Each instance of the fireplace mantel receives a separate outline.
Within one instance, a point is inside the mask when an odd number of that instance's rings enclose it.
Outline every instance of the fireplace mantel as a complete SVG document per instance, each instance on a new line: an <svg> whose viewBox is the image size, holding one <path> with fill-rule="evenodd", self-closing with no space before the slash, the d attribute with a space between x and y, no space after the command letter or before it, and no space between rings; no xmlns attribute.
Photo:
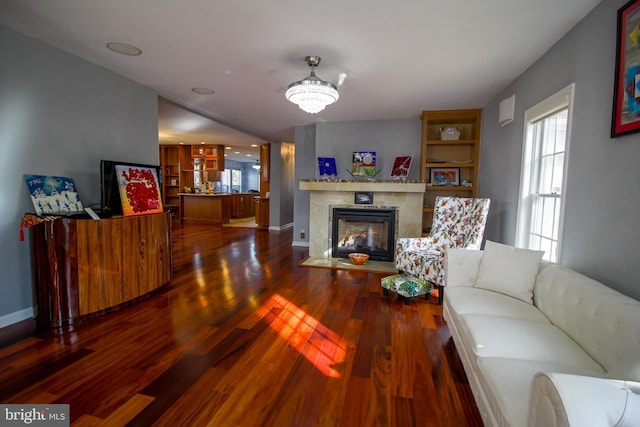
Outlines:
<svg viewBox="0 0 640 427"><path fill-rule="evenodd" d="M309 256L331 257L331 232L329 224L333 206L340 205L351 205L355 207L364 207L355 203L355 192L373 192L373 206L398 208L398 237L419 237L422 233L423 195L427 185L423 182L407 181L360 181L338 180L333 181L321 180L299 180L299 190L310 190L309 231Z"/></svg>
<svg viewBox="0 0 640 427"><path fill-rule="evenodd" d="M320 191L369 192L381 192L420 193L424 193L426 188L426 184L422 182L410 181L355 181L344 180L336 181L314 180L300 180L300 190Z"/></svg>

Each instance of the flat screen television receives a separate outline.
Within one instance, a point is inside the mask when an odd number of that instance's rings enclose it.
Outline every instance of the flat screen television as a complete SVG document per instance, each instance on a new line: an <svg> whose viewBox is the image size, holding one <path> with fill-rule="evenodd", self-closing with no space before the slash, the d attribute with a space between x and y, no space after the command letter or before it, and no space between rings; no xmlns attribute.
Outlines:
<svg viewBox="0 0 640 427"><path fill-rule="evenodd" d="M162 170L161 166L157 165L108 160L101 160L100 165L101 191L101 209L104 214L119 215L123 213L118 184L116 172L116 166L126 166L152 168L156 169L156 173L161 192L162 194Z"/></svg>

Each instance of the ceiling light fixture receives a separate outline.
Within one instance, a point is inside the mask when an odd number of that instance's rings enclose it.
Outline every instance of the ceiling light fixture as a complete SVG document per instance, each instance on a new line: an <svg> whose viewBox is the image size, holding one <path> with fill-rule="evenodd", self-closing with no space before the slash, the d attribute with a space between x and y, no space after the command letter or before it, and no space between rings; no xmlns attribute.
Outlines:
<svg viewBox="0 0 640 427"><path fill-rule="evenodd" d="M133 45L125 43L117 42L110 42L106 44L107 48L114 52L125 55L130 56L138 56L142 54L142 50Z"/></svg>
<svg viewBox="0 0 640 427"><path fill-rule="evenodd" d="M196 87L191 89L192 91L193 92L202 95L212 95L214 94L214 90L208 88Z"/></svg>
<svg viewBox="0 0 640 427"><path fill-rule="evenodd" d="M320 62L321 58L318 56L308 56L304 59L311 68L311 72L309 76L302 80L290 84L285 94L287 100L298 105L304 111L308 113L314 114L324 110L326 106L338 101L339 95L337 88L334 84L323 80L316 76L315 72L315 68Z"/></svg>
<svg viewBox="0 0 640 427"><path fill-rule="evenodd" d="M256 164L252 165L252 169L253 168L257 170L260 170L261 167L258 160L256 160Z"/></svg>

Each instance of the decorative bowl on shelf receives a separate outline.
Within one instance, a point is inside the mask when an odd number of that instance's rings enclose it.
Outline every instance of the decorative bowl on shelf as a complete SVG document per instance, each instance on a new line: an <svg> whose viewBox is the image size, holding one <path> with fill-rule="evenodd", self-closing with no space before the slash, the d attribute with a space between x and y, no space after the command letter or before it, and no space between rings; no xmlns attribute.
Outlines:
<svg viewBox="0 0 640 427"><path fill-rule="evenodd" d="M351 261L354 265L364 265L369 258L369 255L364 253L357 253L353 252L355 253L351 253L348 255Z"/></svg>

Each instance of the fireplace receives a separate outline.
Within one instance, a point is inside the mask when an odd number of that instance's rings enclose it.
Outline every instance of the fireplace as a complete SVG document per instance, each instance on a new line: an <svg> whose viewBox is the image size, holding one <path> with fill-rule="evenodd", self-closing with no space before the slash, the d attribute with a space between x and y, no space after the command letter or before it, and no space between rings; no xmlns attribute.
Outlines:
<svg viewBox="0 0 640 427"><path fill-rule="evenodd" d="M332 257L339 258L347 258L349 253L360 252L369 254L371 260L394 261L394 255L396 232L396 208L369 208L335 207L332 210L331 232L332 240Z"/></svg>

